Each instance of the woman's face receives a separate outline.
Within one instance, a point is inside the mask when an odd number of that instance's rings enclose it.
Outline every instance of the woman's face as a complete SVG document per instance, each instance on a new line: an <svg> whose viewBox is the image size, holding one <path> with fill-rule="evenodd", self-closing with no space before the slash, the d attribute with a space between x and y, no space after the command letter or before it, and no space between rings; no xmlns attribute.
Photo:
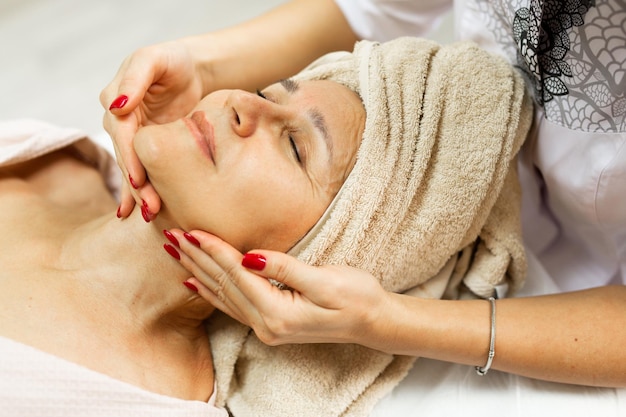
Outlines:
<svg viewBox="0 0 626 417"><path fill-rule="evenodd" d="M358 96L342 85L329 81L308 81L297 83L287 80L269 87L259 94L236 90L220 90L205 97L187 117L168 124L147 126L139 130L134 141L135 149L163 203L163 208L176 223L186 230L202 229L217 235L242 251L259 248L287 251L315 224L332 200L353 167L365 124L365 111Z"/></svg>

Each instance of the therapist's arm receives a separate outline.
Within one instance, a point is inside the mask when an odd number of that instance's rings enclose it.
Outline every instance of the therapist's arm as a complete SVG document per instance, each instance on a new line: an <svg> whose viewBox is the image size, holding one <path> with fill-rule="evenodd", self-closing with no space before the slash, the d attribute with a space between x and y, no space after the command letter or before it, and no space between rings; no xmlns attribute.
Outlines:
<svg viewBox="0 0 626 417"><path fill-rule="evenodd" d="M251 90L265 86L278 80L295 74L315 59L326 53L339 50L351 51L357 39L341 11L333 0L292 0L254 19L226 29L191 38L186 40L201 66L205 83L204 94L219 88L245 88Z"/></svg>
<svg viewBox="0 0 626 417"><path fill-rule="evenodd" d="M496 300L495 357L491 368L543 380L597 386L626 386L626 286L609 286L574 292L532 297ZM486 363L490 333L490 304L483 300L451 301L422 299L388 293L384 305L373 310L367 335L360 343L387 352L428 357L446 361L482 366Z"/></svg>
<svg viewBox="0 0 626 417"><path fill-rule="evenodd" d="M192 281L200 290L201 295L221 310L251 327L262 341L271 345L291 343L355 343L389 353L423 357L475 366L484 366L487 360L490 335L490 302L483 300L441 300L423 299L385 291L373 276L363 271L344 266L310 266L282 253L259 250L245 257L217 237L198 231L193 232L201 247L188 243L181 231L173 231L180 239L183 256L180 262L195 276ZM626 387L626 286L608 286L583 291L533 297L496 300L495 357L491 368L530 377L551 381L596 386ZM268 282L268 277L281 282L294 290L282 292ZM261 255L265 262L256 260L256 255Z"/></svg>

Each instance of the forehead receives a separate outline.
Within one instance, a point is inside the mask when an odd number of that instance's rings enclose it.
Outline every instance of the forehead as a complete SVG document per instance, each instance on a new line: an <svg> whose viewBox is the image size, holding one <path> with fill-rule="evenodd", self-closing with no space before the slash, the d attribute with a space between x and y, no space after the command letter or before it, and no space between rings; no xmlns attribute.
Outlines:
<svg viewBox="0 0 626 417"><path fill-rule="evenodd" d="M335 194L348 176L355 162L357 153L365 126L366 113L360 98L355 92L336 82L324 80L300 81L298 90L306 108L312 109L323 118L327 135L332 147L331 159L326 167L326 181L329 186L328 193ZM286 88L294 88L287 84ZM298 93L292 93L296 98Z"/></svg>
<svg viewBox="0 0 626 417"><path fill-rule="evenodd" d="M275 89L280 88L286 90L291 99L293 104L299 107L301 111L306 112L313 123L321 131L325 133L332 133L336 136L333 140L341 143L346 135L356 135L360 137L364 128L365 110L360 98L355 92L336 82L325 80L315 80L296 82L289 80L284 80L271 86Z"/></svg>
<svg viewBox="0 0 626 417"><path fill-rule="evenodd" d="M268 89L283 89L290 95L303 97L318 101L320 105L325 105L341 107L347 105L349 109L354 110L357 108L363 109L362 103L360 97L354 92L340 83L328 80L311 80L295 81L291 79L285 79L269 86Z"/></svg>

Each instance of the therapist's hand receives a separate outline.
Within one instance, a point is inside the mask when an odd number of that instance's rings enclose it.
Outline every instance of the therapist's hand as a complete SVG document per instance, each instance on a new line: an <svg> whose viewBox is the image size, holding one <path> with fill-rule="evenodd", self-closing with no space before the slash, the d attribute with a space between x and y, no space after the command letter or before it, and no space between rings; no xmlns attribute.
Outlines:
<svg viewBox="0 0 626 417"><path fill-rule="evenodd" d="M147 125L167 123L184 116L189 113L202 97L203 91L202 81L192 55L183 41L159 44L139 49L124 60L115 77L111 82L100 94L100 101L105 110L103 124L113 141L118 163L126 180L123 186L121 204L118 213L118 217L128 217L136 201L147 210L148 217L155 216L160 209L161 204L159 196L147 180L146 173L133 148L133 138L139 127Z"/></svg>
<svg viewBox="0 0 626 417"><path fill-rule="evenodd" d="M201 231L193 231L185 236L183 231L173 228L171 232L179 242L180 263L194 275L187 282L194 285L202 297L233 318L251 327L262 342L271 345L291 343L366 343L371 328L384 308L388 294L371 274L351 267L333 265L313 267L283 253L264 250L256 250L244 255L217 237ZM280 290L267 280L272 279L287 285L290 290Z"/></svg>

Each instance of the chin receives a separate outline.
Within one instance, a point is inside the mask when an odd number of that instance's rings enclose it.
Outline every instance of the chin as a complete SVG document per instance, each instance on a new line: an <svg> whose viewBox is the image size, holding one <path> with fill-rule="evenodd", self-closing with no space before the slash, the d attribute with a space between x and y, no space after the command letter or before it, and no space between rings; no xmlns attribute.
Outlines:
<svg viewBox="0 0 626 417"><path fill-rule="evenodd" d="M159 152L159 148L158 144L152 139L152 135L149 134L149 127L142 127L136 134L133 139L133 147L137 156L144 166L147 166L151 161L155 160L158 156Z"/></svg>
<svg viewBox="0 0 626 417"><path fill-rule="evenodd" d="M166 139L174 137L175 131L164 126L155 125L143 127L139 130L133 139L133 146L139 160L153 179L158 176L171 176L175 174L173 170L176 166L176 160L181 166L182 155L178 155L180 152L174 146L176 141Z"/></svg>

